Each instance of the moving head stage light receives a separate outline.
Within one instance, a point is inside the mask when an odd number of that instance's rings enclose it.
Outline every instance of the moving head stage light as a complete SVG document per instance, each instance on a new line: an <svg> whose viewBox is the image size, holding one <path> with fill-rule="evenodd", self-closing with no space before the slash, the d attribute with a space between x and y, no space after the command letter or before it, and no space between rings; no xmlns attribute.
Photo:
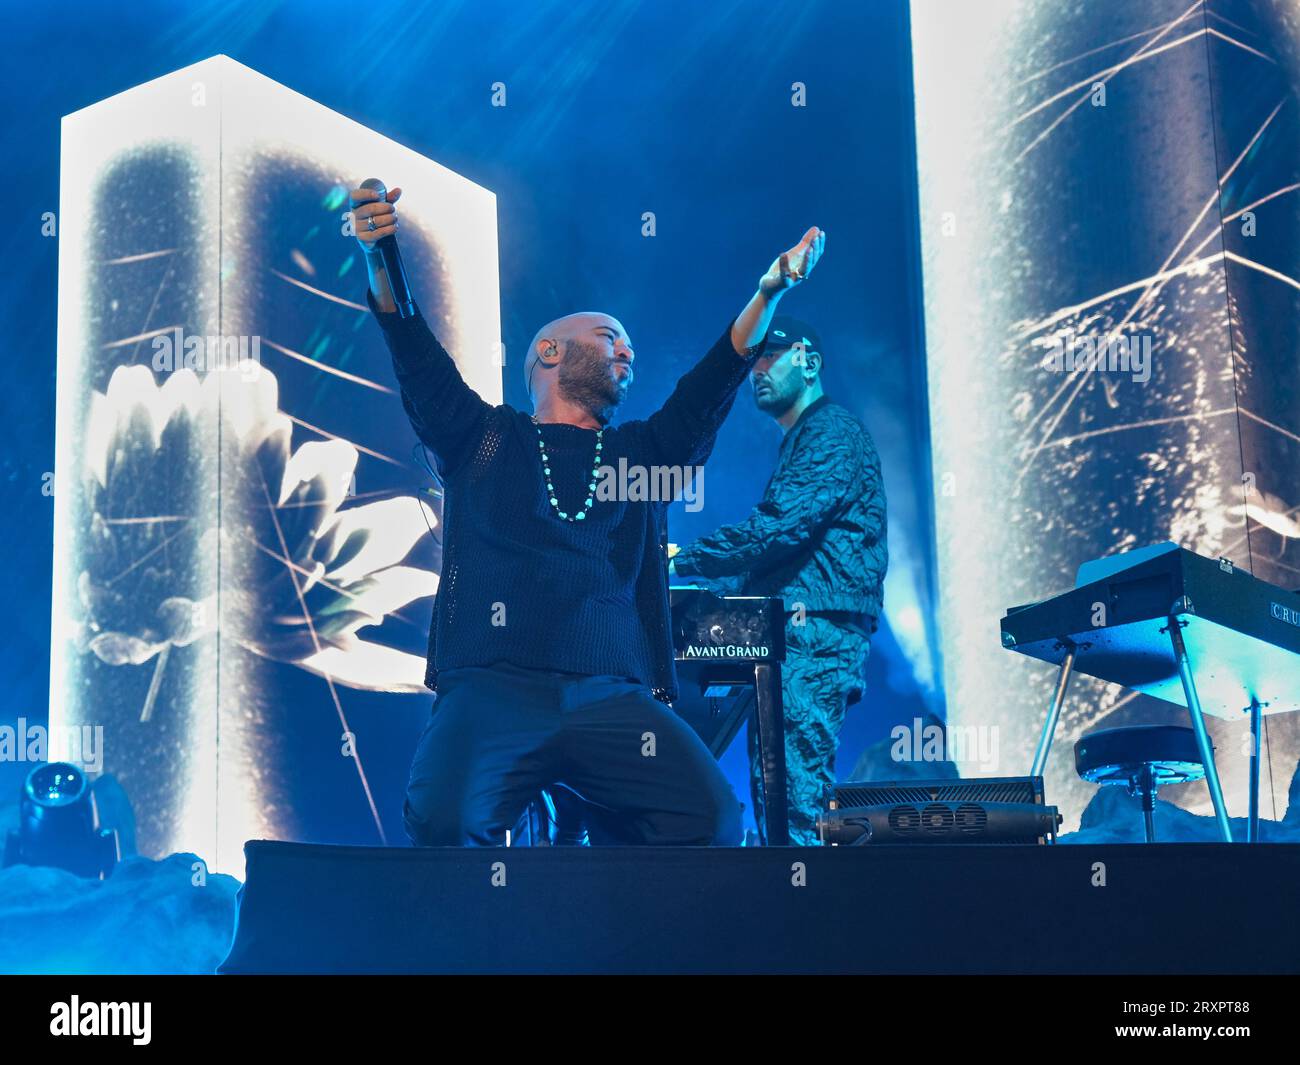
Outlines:
<svg viewBox="0 0 1300 1065"><path fill-rule="evenodd" d="M18 831L8 833L4 850L4 868L17 864L58 867L83 877L106 878L120 859L118 830L103 827L94 791L82 769L67 762L38 764L28 775L21 790Z"/></svg>

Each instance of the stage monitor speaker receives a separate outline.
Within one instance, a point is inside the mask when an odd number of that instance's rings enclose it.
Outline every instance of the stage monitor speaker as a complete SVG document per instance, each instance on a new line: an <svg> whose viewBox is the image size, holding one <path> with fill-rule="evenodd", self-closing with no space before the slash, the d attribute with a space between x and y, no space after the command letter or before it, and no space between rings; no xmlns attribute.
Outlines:
<svg viewBox="0 0 1300 1065"><path fill-rule="evenodd" d="M827 786L824 812L817 821L822 842L835 845L952 843L957 844L1034 844L1054 842L1061 820L1057 808L1045 806L1042 777L960 778L843 782Z"/></svg>

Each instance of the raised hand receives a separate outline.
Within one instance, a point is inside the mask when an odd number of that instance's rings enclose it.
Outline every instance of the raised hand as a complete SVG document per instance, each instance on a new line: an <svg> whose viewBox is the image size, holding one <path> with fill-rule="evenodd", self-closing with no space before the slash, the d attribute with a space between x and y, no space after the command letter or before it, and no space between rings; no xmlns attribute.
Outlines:
<svg viewBox="0 0 1300 1065"><path fill-rule="evenodd" d="M378 242L386 236L394 235L399 225L394 205L401 195L402 190L398 188L389 189L385 200L380 200L376 192L369 189L356 188L350 192L350 205L352 210L354 235L367 255L375 253Z"/></svg>
<svg viewBox="0 0 1300 1065"><path fill-rule="evenodd" d="M798 244L777 258L759 281L760 292L769 295L789 289L806 279L818 262L824 249L826 236L825 232L814 226L808 230Z"/></svg>

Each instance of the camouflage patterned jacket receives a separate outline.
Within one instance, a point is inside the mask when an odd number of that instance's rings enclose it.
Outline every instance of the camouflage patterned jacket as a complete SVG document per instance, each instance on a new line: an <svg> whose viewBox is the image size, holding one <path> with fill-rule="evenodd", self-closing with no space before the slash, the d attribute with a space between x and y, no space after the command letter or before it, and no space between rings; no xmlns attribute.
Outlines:
<svg viewBox="0 0 1300 1065"><path fill-rule="evenodd" d="M869 432L848 410L822 397L809 406L784 438L777 465L761 501L744 521L720 528L683 548L673 559L678 575L717 581L740 577L740 594L781 596L788 612L802 604L807 612L845 612L864 615L873 632L882 607L883 582L887 567L886 502L878 455Z"/></svg>

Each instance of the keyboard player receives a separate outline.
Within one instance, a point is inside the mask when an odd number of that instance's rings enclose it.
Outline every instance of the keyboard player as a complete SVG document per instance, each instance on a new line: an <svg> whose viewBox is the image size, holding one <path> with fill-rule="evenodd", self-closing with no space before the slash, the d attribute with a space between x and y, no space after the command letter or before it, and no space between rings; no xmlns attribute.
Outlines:
<svg viewBox="0 0 1300 1065"><path fill-rule="evenodd" d="M783 598L786 611L787 650L782 676L791 845L817 844L816 822L826 784L834 782L836 750L847 707L862 698L864 669L882 605L883 581L887 567L886 504L879 460L872 438L860 421L825 395L822 382L823 352L818 332L806 322L777 314L767 334L767 348L749 373L756 405L777 423L783 435L777 467L759 504L744 521L722 527L679 550L672 559L670 574L714 585L718 591ZM751 792L756 818L764 818L757 738L751 726L749 734Z"/></svg>

